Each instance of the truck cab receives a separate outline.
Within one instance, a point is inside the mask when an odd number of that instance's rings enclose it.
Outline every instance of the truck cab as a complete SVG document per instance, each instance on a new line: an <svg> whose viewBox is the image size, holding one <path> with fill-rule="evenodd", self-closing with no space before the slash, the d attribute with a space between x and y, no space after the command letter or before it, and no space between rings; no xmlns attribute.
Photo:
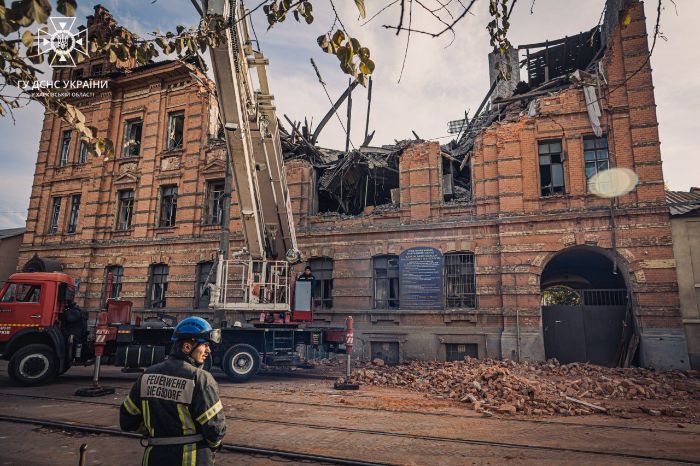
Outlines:
<svg viewBox="0 0 700 466"><path fill-rule="evenodd" d="M45 380L49 380L58 374L65 372L70 364L70 359L66 353L66 341L69 337L65 330L67 314L78 314L69 319L81 327L78 332L84 331L82 313L72 305L75 289L74 280L66 274L53 272L33 272L12 274L0 292L0 351L2 358L10 361L9 370L18 381L28 383L39 383Z"/></svg>

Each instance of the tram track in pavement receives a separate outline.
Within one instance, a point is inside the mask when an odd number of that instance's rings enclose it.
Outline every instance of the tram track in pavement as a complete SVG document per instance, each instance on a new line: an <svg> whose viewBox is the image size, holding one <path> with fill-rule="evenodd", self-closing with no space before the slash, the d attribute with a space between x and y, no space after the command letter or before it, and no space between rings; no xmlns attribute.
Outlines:
<svg viewBox="0 0 700 466"><path fill-rule="evenodd" d="M524 443L503 442L470 438L452 437L442 437L438 436L355 428L279 420L261 419L227 414L227 419L251 423L280 425L298 428L340 432L347 434L393 437L431 442L471 445L511 450L535 450L549 452L591 455L601 458L605 457L632 460L659 461L683 464L698 464L697 461L682 458L678 458L611 451L596 450L581 448L539 445ZM81 404L89 404L109 406L117 409L120 404L106 401L76 399L72 398L10 393L2 391L0 395ZM73 426L77 429L83 428L88 429L95 427L50 420L25 418L17 418L19 422L39 424L43 422L48 423L57 423ZM376 465L389 463L342 463L336 462L332 464L371 464ZM0 415L0 421L8 420L14 416ZM335 458L339 461L360 461L351 459ZM324 461L329 462L335 457L325 457ZM684 434L684 432L668 431L674 434ZM291 454L303 454L298 452L287 452ZM242 448L256 448L238 445ZM122 431L114 430L115 434Z"/></svg>
<svg viewBox="0 0 700 466"><path fill-rule="evenodd" d="M464 418L472 421L477 417L468 415L440 412L428 412L404 409L393 409L378 407L371 407L314 402L284 399L285 400L220 394L222 400L228 399L232 400L249 401L263 403L293 405L336 409L341 410L351 410L409 414L432 417ZM526 424L545 425L552 425L566 427L572 426L586 428L609 430L656 432L694 436L700 436L700 432L670 429L608 424L600 424L576 422L564 422L548 419L522 419L510 417L478 417L483 422L494 422L492 421ZM116 388L128 391L132 386L109 385ZM339 394L334 396L343 396Z"/></svg>

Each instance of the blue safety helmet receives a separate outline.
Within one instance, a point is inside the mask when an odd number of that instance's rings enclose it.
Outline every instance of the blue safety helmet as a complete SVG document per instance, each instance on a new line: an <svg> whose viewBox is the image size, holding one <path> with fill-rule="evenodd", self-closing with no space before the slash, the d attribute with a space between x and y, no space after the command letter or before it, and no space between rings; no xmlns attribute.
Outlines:
<svg viewBox="0 0 700 466"><path fill-rule="evenodd" d="M220 329L213 329L211 325L203 318L192 316L193 317L188 317L179 322L171 338L172 341L185 340L194 340L198 343L209 343L216 344L221 342L221 333Z"/></svg>

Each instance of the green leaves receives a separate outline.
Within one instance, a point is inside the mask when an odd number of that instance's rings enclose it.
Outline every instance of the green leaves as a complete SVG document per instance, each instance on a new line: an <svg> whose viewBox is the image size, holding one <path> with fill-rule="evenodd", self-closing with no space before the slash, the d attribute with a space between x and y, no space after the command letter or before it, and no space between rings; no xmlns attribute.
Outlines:
<svg viewBox="0 0 700 466"><path fill-rule="evenodd" d="M374 72L375 66L374 62L370 58L370 51L368 47L363 47L357 38L348 37L342 30L338 29L332 35L326 34L318 37L317 42L320 48L326 53L333 54L337 57L341 70L346 74L353 76L361 85L366 86L368 76Z"/></svg>

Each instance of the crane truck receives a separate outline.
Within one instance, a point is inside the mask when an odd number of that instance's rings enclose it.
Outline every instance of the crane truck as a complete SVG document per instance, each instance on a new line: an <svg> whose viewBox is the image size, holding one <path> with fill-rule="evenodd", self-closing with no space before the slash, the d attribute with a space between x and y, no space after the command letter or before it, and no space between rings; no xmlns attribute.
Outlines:
<svg viewBox="0 0 700 466"><path fill-rule="evenodd" d="M219 365L233 382L243 382L255 376L262 362L269 365L293 365L302 363L297 349L309 345L339 352L351 338L343 328L314 328L311 282L295 281L293 294L290 265L300 261L285 174L277 120L266 76L266 58L251 46L242 5L232 0L210 0L205 3L208 17L223 19L226 26L223 39L210 50L220 118L224 128L227 156L226 194L234 184L240 206L245 249L229 254L228 223L225 219L210 303L216 325L221 328L222 342L213 347L209 365ZM0 291L0 354L9 361L8 370L13 380L26 385L46 383L75 365L95 365L95 383L101 364L118 366L128 370L139 370L162 361L169 352L174 322L133 318L131 301L109 298L94 320L74 304L75 284L71 277L63 273L30 272L13 274ZM252 325L227 325L225 311L259 312L259 321ZM256 68L260 89L253 89L250 68Z"/></svg>

